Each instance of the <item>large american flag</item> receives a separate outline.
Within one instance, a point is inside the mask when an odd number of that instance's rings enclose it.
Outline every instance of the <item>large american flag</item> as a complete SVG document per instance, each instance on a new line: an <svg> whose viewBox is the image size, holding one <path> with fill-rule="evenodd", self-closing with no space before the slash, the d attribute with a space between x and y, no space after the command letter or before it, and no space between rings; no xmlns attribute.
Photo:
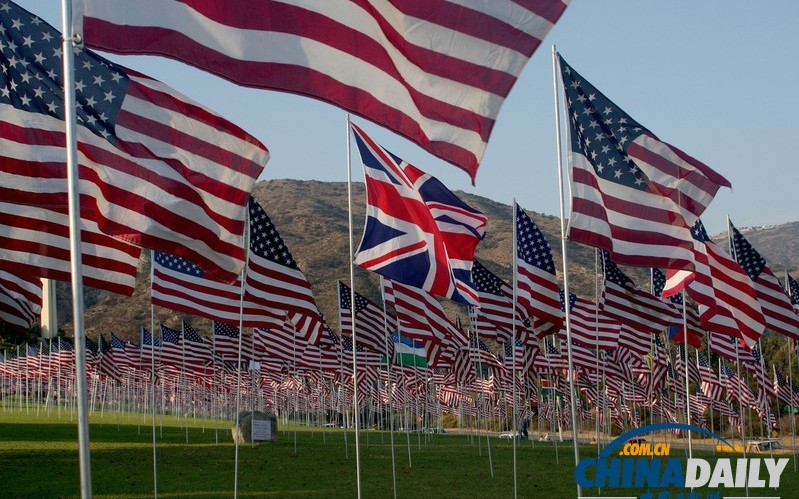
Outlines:
<svg viewBox="0 0 799 499"><path fill-rule="evenodd" d="M366 220L363 237L355 257L355 264L395 281L468 304L477 305L477 293L471 281L470 274L476 247L485 235L486 217L460 200L439 181L390 153L370 138L357 125L351 124L361 157L365 175L367 197L366 206Z"/></svg>
<svg viewBox="0 0 799 499"><path fill-rule="evenodd" d="M709 330L740 337L750 349L765 330L765 320L750 277L735 260L710 239L701 221L698 219L691 231L694 238L695 271L668 269L666 283L662 296L667 297L686 289L690 297L700 304L700 321Z"/></svg>
<svg viewBox="0 0 799 499"><path fill-rule="evenodd" d="M752 280L754 290L761 307L768 328L795 340L799 340L799 316L791 304L791 300L777 278L768 266L766 261L730 221L732 233L733 256Z"/></svg>
<svg viewBox="0 0 799 499"><path fill-rule="evenodd" d="M224 279L233 280L245 264L244 232L246 199L270 156L264 146L251 135L159 82L111 62L87 49L75 48L75 80L78 124L77 133L81 207L85 217L96 220L101 230L143 247L172 252L187 258ZM6 64L0 74L0 87L11 91L0 93L2 156L6 159L0 170L0 200L39 206L67 206L67 202L62 65L61 33L41 20L8 0L0 11L0 44Z"/></svg>
<svg viewBox="0 0 799 499"><path fill-rule="evenodd" d="M242 85L291 92L329 102L391 129L466 171L474 178L500 107L528 60L565 10L570 0L502 0L459 2L436 0L424 2L388 2L376 0L240 1L223 8L208 2L94 0L84 2L83 33L87 44L111 52L165 55L193 65Z"/></svg>
<svg viewBox="0 0 799 499"><path fill-rule="evenodd" d="M539 228L519 205L515 203L516 235L516 243L517 303L523 308L525 316L533 321L533 326L543 334L557 333L563 323L563 314L561 309L560 292L551 247Z"/></svg>
<svg viewBox="0 0 799 499"><path fill-rule="evenodd" d="M300 333L313 344L318 342L325 326L324 320L316 304L309 281L303 273L269 217L263 209L254 199L250 197L249 206L250 238L250 250L246 270L246 301L268 309L288 311L291 320Z"/></svg>
<svg viewBox="0 0 799 499"><path fill-rule="evenodd" d="M572 174L572 211L569 222L569 236L571 240L608 250L616 263L635 266L656 266L668 268L693 268L691 227L709 204L721 186L730 186L729 182L705 165L659 139L633 119L583 78L561 58L559 59L568 113L570 147L569 158Z"/></svg>
<svg viewBox="0 0 799 499"><path fill-rule="evenodd" d="M15 268L15 273L43 277L55 280L71 282L71 270L68 208L64 207L43 207L0 202L0 260L3 268ZM141 251L139 247L103 233L95 222L87 217L87 213L83 213L80 220L81 228L82 272L84 285L129 296L134 293L137 267Z"/></svg>

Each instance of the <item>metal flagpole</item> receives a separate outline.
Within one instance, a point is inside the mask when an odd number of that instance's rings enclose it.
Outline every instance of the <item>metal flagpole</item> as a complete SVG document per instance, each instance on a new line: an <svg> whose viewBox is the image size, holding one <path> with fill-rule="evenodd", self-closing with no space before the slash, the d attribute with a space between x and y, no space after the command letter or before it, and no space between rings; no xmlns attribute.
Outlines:
<svg viewBox="0 0 799 499"><path fill-rule="evenodd" d="M556 127L556 145L559 191L562 251L563 259L563 276L564 294L567 304L569 295L567 239L565 223L565 209L563 179L563 170L561 148L560 113L559 97L557 80L558 68L556 48L553 44L552 49L554 102ZM571 332L570 312L567 306L564 315L566 328L568 369L571 415L573 431L573 447L576 467L579 463L578 432L576 417L572 355ZM577 496L582 497L581 486L577 483Z"/></svg>
<svg viewBox="0 0 799 499"><path fill-rule="evenodd" d="M249 264L250 254L250 223L249 210L245 210L246 218L244 236L244 246L246 250L246 254L245 265L240 274L240 283L239 322L239 331L237 361L236 366L237 370L236 383L236 405L235 426L238 433L234 443L235 447L234 468L234 498L238 497L238 475L239 453L239 437L243 434L240 427L241 384L241 358L243 337L244 333L243 320L243 315L246 287L246 269Z"/></svg>
<svg viewBox="0 0 799 499"><path fill-rule="evenodd" d="M512 420L513 426L512 431L516 434L519 424L517 412L516 373L516 315L515 310L512 310L512 348L511 352L512 358ZM517 301L517 288L518 284L517 280L518 266L517 210L518 208L514 197L512 208L512 244L513 252L512 257L513 275L512 286L513 300L514 308ZM518 437L514 435L513 442L513 476L514 498L518 497L517 474L517 448L516 441Z"/></svg>
<svg viewBox="0 0 799 499"><path fill-rule="evenodd" d="M72 11L71 0L62 0L62 39L66 145L68 189L71 277L76 364L76 381L78 418L79 467L82 499L92 497L89 427L87 404L85 335L83 294L80 201L76 132L76 103L74 77L74 57L73 48L81 42L81 37L72 32Z"/></svg>
<svg viewBox="0 0 799 499"><path fill-rule="evenodd" d="M158 493L157 480L157 472L156 419L156 387L155 352L154 311L154 306L151 301L150 347L151 367L151 381L150 385L151 393L152 425L153 457L153 468L154 498L157 498ZM150 265L151 269L150 279L152 285L154 273L154 251L150 251Z"/></svg>
<svg viewBox="0 0 799 499"><path fill-rule="evenodd" d="M689 396L689 380L688 357L688 352L687 348L688 344L687 318L686 311L686 298L685 293L683 290L682 303L682 315L684 334L684 345L683 345L685 354L684 358L685 382L686 410L687 424L691 425L691 414ZM688 447L689 459L692 459L692 443L691 432L687 430L688 440ZM678 356L680 353L678 348L678 350Z"/></svg>
<svg viewBox="0 0 799 499"><path fill-rule="evenodd" d="M350 131L350 118L348 113L346 116L346 139L347 173L348 213L348 234L349 252L351 315L352 329L352 354L353 376L353 397L355 432L356 474L357 498L361 499L361 468L359 447L360 431L359 399L357 377L357 356L356 351L357 341L355 303L354 274L353 261L354 256L353 239L352 191L351 164Z"/></svg>
<svg viewBox="0 0 799 499"><path fill-rule="evenodd" d="M388 400L389 424L391 451L393 490L393 498L397 499L397 488L396 465L394 434L394 420L392 398L392 373L391 366L393 362L389 342L394 340L390 338L388 327L384 282L382 274L379 278L381 295L383 302L383 324L385 336L386 352L387 386L386 384ZM396 355L396 350L399 346L399 341L394 350Z"/></svg>

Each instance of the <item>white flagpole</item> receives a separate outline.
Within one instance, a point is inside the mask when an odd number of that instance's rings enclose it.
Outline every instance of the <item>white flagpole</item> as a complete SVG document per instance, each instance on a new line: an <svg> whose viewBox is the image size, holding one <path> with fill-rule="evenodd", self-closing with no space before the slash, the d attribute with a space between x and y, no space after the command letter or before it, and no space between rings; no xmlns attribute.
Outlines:
<svg viewBox="0 0 799 499"><path fill-rule="evenodd" d="M516 433L519 424L517 413L516 374L516 315L515 307L512 311L512 351L511 349L512 361L511 377L512 385L512 424L514 425L512 429L514 435L513 442L513 482L514 498L518 497L517 472L517 447L516 442L517 438ZM514 308L517 301L517 290L518 282L517 278L518 270L518 260L517 213L518 207L514 197L512 205L512 244L513 252L512 256L513 268L513 279L512 283L513 303Z"/></svg>
<svg viewBox="0 0 799 499"><path fill-rule="evenodd" d="M394 420L392 398L392 368L393 358L397 353L396 351L399 346L399 340L394 349L394 355L392 356L389 342L393 343L388 327L386 302L384 282L384 278L381 274L379 277L380 289L383 305L383 324L385 336L387 380L386 387L388 398L389 424L391 451L393 490L393 498L397 499L397 487L396 464L394 433Z"/></svg>
<svg viewBox="0 0 799 499"><path fill-rule="evenodd" d="M682 303L682 319L684 331L684 343L683 347L685 355L683 359L685 374L685 394L686 398L685 402L686 406L686 410L687 424L691 425L691 418L689 384L688 353L687 349L688 345L687 317L686 308L686 300L687 298L683 290ZM692 443L691 432L687 430L688 440L688 449L689 459L692 459ZM677 353L680 354L679 348Z"/></svg>
<svg viewBox="0 0 799 499"><path fill-rule="evenodd" d="M558 67L556 46L552 45L553 81L556 129L556 146L558 173L561 231L561 240L563 260L563 275L564 293L566 304L569 296L567 239L565 221L565 208L563 178L563 164L561 150L560 111L558 86L557 81ZM573 447L575 459L575 466L579 465L578 431L576 417L572 354L570 311L567 306L564 315L566 328L567 344L567 352L571 415L573 435ZM577 483L577 496L582 497L582 487Z"/></svg>
<svg viewBox="0 0 799 499"><path fill-rule="evenodd" d="M73 305L73 318L76 360L76 380L78 416L79 467L80 471L81 498L90 498L92 494L89 428L86 398L87 391L86 382L86 365L83 296L82 262L79 185L76 132L76 103L74 77L74 58L73 47L82 42L80 37L72 32L72 11L71 0L62 0L62 36L63 70L68 188L70 231L71 278Z"/></svg>
<svg viewBox="0 0 799 499"><path fill-rule="evenodd" d="M353 258L354 260L353 235L352 192L351 157L350 138L350 118L348 113L346 116L346 138L347 172L348 214L348 233L349 253L351 308L352 334L352 354L353 376L353 397L355 432L356 474L357 498L361 499L361 468L359 446L359 438L360 422L357 374L357 356L356 349L357 343L354 277Z"/></svg>

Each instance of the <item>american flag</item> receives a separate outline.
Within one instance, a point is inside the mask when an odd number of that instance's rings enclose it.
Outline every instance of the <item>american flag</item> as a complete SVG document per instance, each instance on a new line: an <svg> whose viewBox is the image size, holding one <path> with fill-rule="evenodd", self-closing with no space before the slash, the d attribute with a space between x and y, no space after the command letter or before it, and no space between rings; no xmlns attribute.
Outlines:
<svg viewBox="0 0 799 499"><path fill-rule="evenodd" d="M539 228L520 206L515 204L516 221L517 289L517 303L523 308L525 317L534 319L533 326L543 334L557 333L563 323L563 315L560 305L560 294L551 247Z"/></svg>
<svg viewBox="0 0 799 499"><path fill-rule="evenodd" d="M391 342L387 339L389 334L396 330L397 325L395 317L383 313L382 307L355 292L355 306L356 340L358 345L365 347L375 352L381 352L385 354ZM341 329L342 334L353 335L351 288L339 280L338 294L339 298L339 310Z"/></svg>
<svg viewBox="0 0 799 499"><path fill-rule="evenodd" d="M113 355L112 346L101 333L98 339L98 371L102 376L106 376L118 382L120 382L122 378L117 364Z"/></svg>
<svg viewBox="0 0 799 499"><path fill-rule="evenodd" d="M122 372L129 373L138 367L139 361L138 355L135 357L129 354L126 342L118 337L112 332L110 335L110 340L111 354L115 363Z"/></svg>
<svg viewBox="0 0 799 499"><path fill-rule="evenodd" d="M514 313L512 288L507 283L490 271L476 259L472 268L472 280L478 295L479 307L473 308L473 320L471 325L480 332L481 336L502 342L508 341L512 334L514 323ZM521 327L521 321L517 321L516 328Z"/></svg>
<svg viewBox="0 0 799 499"><path fill-rule="evenodd" d="M609 317L597 307L595 303L585 298L579 297L575 294L570 292L569 308L570 314L571 340L588 347L606 350L613 350L619 347L619 336L621 332L621 323ZM561 300L561 307L565 312L565 299L563 290L560 290ZM564 327L558 334L561 339L566 339L566 331Z"/></svg>
<svg viewBox="0 0 799 499"><path fill-rule="evenodd" d="M722 186L730 186L729 182L705 165L657 138L628 115L582 77L561 58L559 58L569 117L570 143L569 161L572 171L572 212L569 223L569 236L571 240L610 251L613 260L620 264L636 266L655 266L667 268L693 268L693 247L690 229Z"/></svg>
<svg viewBox="0 0 799 499"><path fill-rule="evenodd" d="M452 323L446 315L440 302L430 294L420 289L393 282L384 278L384 295L386 302L394 308L397 316L399 330L403 336L433 344L440 344L453 347L457 349L466 347L468 340L465 334ZM428 353L431 358L435 356L428 349Z"/></svg>
<svg viewBox="0 0 799 499"><path fill-rule="evenodd" d="M702 306L700 316L702 323L708 330L739 337L750 347L754 345L765 329L765 319L750 278L740 265L711 240L699 219L691 230L694 239L695 271L679 270L668 270L667 281L662 296L667 297L686 289L691 297Z"/></svg>
<svg viewBox="0 0 799 499"><path fill-rule="evenodd" d="M245 0L227 8L173 1L151 0L132 3L121 0L86 1L83 22L84 38L94 47L112 52L167 55L242 85L294 93L328 102L385 126L468 172L474 178L500 107L525 65L571 0L496 0L489 2L454 2L434 0L425 3L333 0L299 2Z"/></svg>
<svg viewBox="0 0 799 499"><path fill-rule="evenodd" d="M182 331L184 362L189 371L203 371L211 366L213 362L213 358L211 348L211 343L208 339L201 337L197 331L189 324L184 321L182 324Z"/></svg>
<svg viewBox="0 0 799 499"><path fill-rule="evenodd" d="M472 362L486 367L492 370L497 370L503 368L502 363L494 352L491 351L482 339L480 339L477 335L473 333L469 335L469 354L472 359ZM523 349L521 353L525 353Z"/></svg>
<svg viewBox="0 0 799 499"><path fill-rule="evenodd" d="M752 280L754 290L761 307L767 328L799 341L799 316L792 306L790 297L786 293L779 281L768 266L764 258L757 252L743 235L730 223L732 235L733 256Z"/></svg>
<svg viewBox="0 0 799 499"><path fill-rule="evenodd" d="M752 364L748 369L752 372L758 388L756 404L763 412L767 412L766 410L770 398L775 398L777 394L773 385L768 378L767 367L758 347L754 347L751 352L751 356L753 360Z"/></svg>
<svg viewBox="0 0 799 499"><path fill-rule="evenodd" d="M48 207L28 206L0 201L0 213L4 214L0 220L0 259L4 268L13 269L14 273L21 275L38 276L66 282L71 281L71 271L68 209L64 207ZM137 267L141 251L139 247L101 232L97 224L84 213L81 217L82 274L84 285L129 296L134 293ZM0 187L0 197L4 196Z"/></svg>
<svg viewBox="0 0 799 499"><path fill-rule="evenodd" d="M721 373L724 377L726 389L729 397L735 398L745 405L752 405L755 401L755 397L747 383L742 379L724 363L720 361L720 367Z"/></svg>
<svg viewBox="0 0 799 499"><path fill-rule="evenodd" d="M675 360L675 368L678 374L682 378L684 378L686 374L686 359L688 359L687 351L684 345L679 345L677 358ZM702 381L702 376L694 359L689 359L687 362L688 376L689 381L700 385Z"/></svg>
<svg viewBox="0 0 799 499"><path fill-rule="evenodd" d="M718 376L710 365L708 359L701 353L697 353L697 366L700 374L701 380L700 386L703 393L706 397L712 400L721 400L724 386L720 381Z"/></svg>
<svg viewBox="0 0 799 499"><path fill-rule="evenodd" d="M477 294L470 276L475 249L485 234L486 217L460 200L439 181L385 150L353 123L352 128L361 157L365 175L367 198L366 204L367 212L363 237L355 257L355 263L396 282L419 288L434 294L472 305L477 305Z"/></svg>
<svg viewBox="0 0 799 499"><path fill-rule="evenodd" d="M664 301L671 313L671 322L669 326L669 339L678 344L684 344L686 340L686 329L683 325L683 308L685 309L685 323L687 326L687 343L696 348L701 348L702 342L702 337L706 334L702 328L699 316L697 311L693 305L687 305L683 307L684 300L682 294L675 294L664 300ZM666 284L666 275L659 269L652 267L653 295L660 297Z"/></svg>
<svg viewBox="0 0 799 499"><path fill-rule="evenodd" d="M166 363L178 366L183 365L183 352L180 337L181 335L179 330L172 329L162 324L160 325L161 339L161 354L160 358L162 363Z"/></svg>
<svg viewBox="0 0 799 499"><path fill-rule="evenodd" d="M605 279L599 308L609 317L617 320L623 325L619 340L619 345L644 355L650 351L652 334L659 334L670 326L671 312L667 305L651 293L638 286L618 268L614 262L610 260L609 252L602 251L602 263Z"/></svg>
<svg viewBox="0 0 799 499"><path fill-rule="evenodd" d="M774 388L779 399L783 402L792 406L796 405L799 400L799 394L797 394L797 387L793 386L791 382L779 371L773 366L774 378Z"/></svg>
<svg viewBox="0 0 799 499"><path fill-rule="evenodd" d="M274 324L273 327L265 328L255 328L253 332L254 336L254 345L259 358L273 358L282 361L285 365L296 366L298 360L309 343L302 336L297 335L290 322L286 323L285 320L283 324Z"/></svg>
<svg viewBox="0 0 799 499"><path fill-rule="evenodd" d="M317 306L308 280L299 267L271 220L263 209L254 199L250 198L249 204L250 236L250 249L246 275L246 301L271 310L285 310L296 327L310 343L314 344L318 342L325 327L325 322Z"/></svg>
<svg viewBox="0 0 799 499"><path fill-rule="evenodd" d="M799 313L799 283L791 276L787 274L788 289L792 304L794 309Z"/></svg>
<svg viewBox="0 0 799 499"><path fill-rule="evenodd" d="M241 315L246 325L255 325L262 321L264 312L246 301L242 306L240 281L235 284L227 284L207 277L206 272L197 265L176 255L153 251L152 304L173 310L201 316L213 320L238 324Z"/></svg>
<svg viewBox="0 0 799 499"><path fill-rule="evenodd" d="M216 356L225 360L234 361L238 361L239 351L239 337L240 335L239 328L225 323L213 321L213 351ZM247 358L247 341L242 337L241 346L242 358Z"/></svg>
<svg viewBox="0 0 799 499"><path fill-rule="evenodd" d="M102 231L143 247L170 252L189 259L223 279L233 280L244 266L245 203L270 154L263 145L249 134L159 82L111 62L93 52L79 47L75 51L75 74L81 206L87 217L96 221ZM0 200L38 206L67 206L67 187L64 154L65 140L61 45L61 33L9 0L0 13L3 59L13 60L0 75L0 86L14 92L0 94L4 124L0 136L18 146L2 150L5 160L0 177Z"/></svg>
<svg viewBox="0 0 799 499"><path fill-rule="evenodd" d="M42 283L40 278L24 274L10 273L0 269L0 322L4 322L10 328L21 331L27 331L38 319L41 312L42 298Z"/></svg>
<svg viewBox="0 0 799 499"><path fill-rule="evenodd" d="M161 340L157 338L143 326L141 328L141 342L140 342L142 349L141 362L144 368L147 369L152 365L153 361L156 366L159 364L161 344Z"/></svg>
<svg viewBox="0 0 799 499"><path fill-rule="evenodd" d="M541 355L537 353L538 347L537 345L530 349L530 353L527 353L527 348L521 340L517 339L515 341L511 340L503 343L503 354L502 361L506 369L515 369L526 373L532 367L534 355Z"/></svg>

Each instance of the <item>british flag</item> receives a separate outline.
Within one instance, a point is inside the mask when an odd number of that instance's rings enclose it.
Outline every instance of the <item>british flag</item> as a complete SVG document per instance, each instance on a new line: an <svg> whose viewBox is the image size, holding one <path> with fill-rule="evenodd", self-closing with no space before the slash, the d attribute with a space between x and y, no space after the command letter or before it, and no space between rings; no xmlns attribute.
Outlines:
<svg viewBox="0 0 799 499"><path fill-rule="evenodd" d="M365 231L354 261L360 266L398 282L467 304L478 305L478 296L470 277L476 245L484 238L487 219L482 213L470 207L458 198L437 179L425 173L385 150L353 123L352 128L360 153L365 174L367 197L367 207Z"/></svg>

